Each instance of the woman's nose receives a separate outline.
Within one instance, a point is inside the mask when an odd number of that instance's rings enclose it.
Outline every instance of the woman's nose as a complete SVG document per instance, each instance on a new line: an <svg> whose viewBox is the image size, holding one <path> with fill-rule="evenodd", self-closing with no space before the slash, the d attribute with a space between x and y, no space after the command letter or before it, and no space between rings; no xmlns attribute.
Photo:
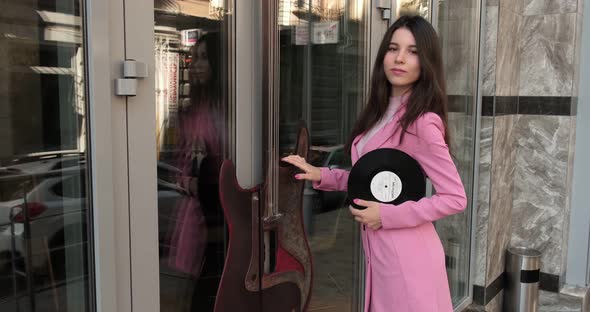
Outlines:
<svg viewBox="0 0 590 312"><path fill-rule="evenodd" d="M395 58L395 62L399 64L403 64L405 61L404 52L403 54L400 50L396 55Z"/></svg>

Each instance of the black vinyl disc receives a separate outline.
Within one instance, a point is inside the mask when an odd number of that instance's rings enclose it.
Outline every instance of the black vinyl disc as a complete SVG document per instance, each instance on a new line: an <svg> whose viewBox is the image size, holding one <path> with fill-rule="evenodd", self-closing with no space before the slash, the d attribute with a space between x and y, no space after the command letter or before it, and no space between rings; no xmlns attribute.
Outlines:
<svg viewBox="0 0 590 312"><path fill-rule="evenodd" d="M348 184L348 195L351 200L359 199L397 205L409 200L417 201L425 196L426 188L426 179L422 169L418 162L413 158L401 150L388 148L374 150L366 154L359 159L352 168L349 175ZM351 202L352 206L358 209L366 209Z"/></svg>

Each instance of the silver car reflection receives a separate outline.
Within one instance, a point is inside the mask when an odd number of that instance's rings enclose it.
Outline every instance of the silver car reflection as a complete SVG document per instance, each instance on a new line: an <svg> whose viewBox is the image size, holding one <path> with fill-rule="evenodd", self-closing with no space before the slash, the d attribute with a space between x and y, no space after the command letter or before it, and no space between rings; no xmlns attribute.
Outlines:
<svg viewBox="0 0 590 312"><path fill-rule="evenodd" d="M5 173L0 179L18 181L18 185L27 190L25 196L15 187L16 195L7 196L8 200L0 201L0 278L15 274L19 279L26 274L27 263L32 267L33 275L44 276L51 274L52 280L62 280L71 278L73 274L87 275L82 267L78 272L67 267L66 254L87 257L88 224L87 205L87 171L84 156L61 158L50 163L40 162L0 168L0 172ZM171 216L178 200L187 193L172 182L178 173L178 169L165 163L158 163L157 197L160 216ZM164 226L160 226L160 240L166 235L169 220L165 220ZM11 295L2 291L0 297ZM25 257L28 248L31 257ZM26 231L27 223L30 230ZM41 286L36 282L36 287Z"/></svg>

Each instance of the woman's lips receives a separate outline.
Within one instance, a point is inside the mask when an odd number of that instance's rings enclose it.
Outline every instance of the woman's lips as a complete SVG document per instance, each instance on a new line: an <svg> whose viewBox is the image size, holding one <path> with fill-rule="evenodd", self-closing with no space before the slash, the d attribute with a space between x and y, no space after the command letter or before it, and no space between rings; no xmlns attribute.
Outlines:
<svg viewBox="0 0 590 312"><path fill-rule="evenodd" d="M406 73L407 72L401 69L393 69L391 70L394 75L402 75Z"/></svg>

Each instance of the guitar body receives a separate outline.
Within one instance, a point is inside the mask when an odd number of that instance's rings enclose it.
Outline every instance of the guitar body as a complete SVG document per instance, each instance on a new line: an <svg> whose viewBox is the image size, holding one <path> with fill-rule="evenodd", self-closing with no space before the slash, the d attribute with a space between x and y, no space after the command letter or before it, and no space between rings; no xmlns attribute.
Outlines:
<svg viewBox="0 0 590 312"><path fill-rule="evenodd" d="M229 161L225 161L221 167L220 178L220 196L229 230L229 244L224 268L215 304L215 312L244 311L297 312L306 310L310 298L312 282L312 259L303 224L302 201L304 182L295 180L294 175L300 171L293 166L286 164L278 167L279 188L278 215L261 220L262 211L270 211L263 203L269 191L269 183L265 184L261 192L259 188L247 190L242 189L237 182L234 165ZM276 236L276 249L271 256L275 258L275 267L272 273L264 274L262 267L264 255L261 249L262 244L261 240L265 231ZM307 129L301 127L294 153L306 158L309 150L309 139Z"/></svg>

